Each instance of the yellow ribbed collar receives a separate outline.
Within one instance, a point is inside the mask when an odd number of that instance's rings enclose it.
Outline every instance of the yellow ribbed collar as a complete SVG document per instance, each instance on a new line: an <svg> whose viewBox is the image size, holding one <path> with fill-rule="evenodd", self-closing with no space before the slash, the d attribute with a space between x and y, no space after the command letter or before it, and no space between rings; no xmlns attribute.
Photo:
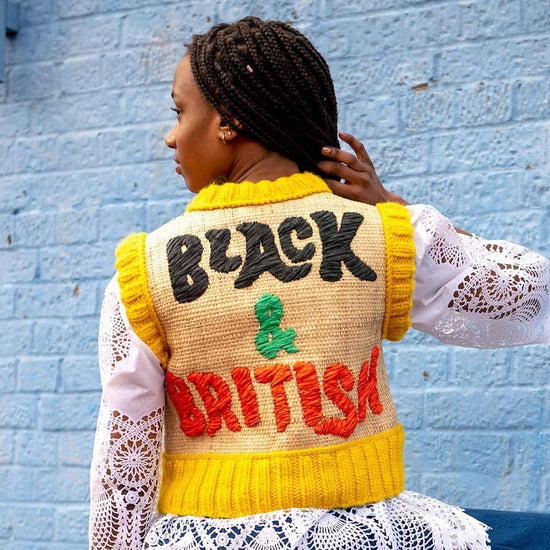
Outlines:
<svg viewBox="0 0 550 550"><path fill-rule="evenodd" d="M239 183L228 182L221 184L211 184L200 190L187 207L186 211L212 210L216 209L272 203L299 198L316 193L327 192L332 192L324 180L312 173L297 173L287 177L282 177L273 181L263 180L255 183L247 181Z"/></svg>

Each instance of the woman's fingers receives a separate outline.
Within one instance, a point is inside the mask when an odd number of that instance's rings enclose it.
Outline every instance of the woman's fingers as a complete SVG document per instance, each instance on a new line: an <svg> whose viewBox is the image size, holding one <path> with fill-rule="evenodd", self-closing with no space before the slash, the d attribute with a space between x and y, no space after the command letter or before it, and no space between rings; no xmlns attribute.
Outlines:
<svg viewBox="0 0 550 550"><path fill-rule="evenodd" d="M340 138L351 146L360 161L368 164L369 166L373 167L373 164L362 142L352 135L344 132L340 132L339 135Z"/></svg>
<svg viewBox="0 0 550 550"><path fill-rule="evenodd" d="M345 183L342 183L338 181L332 180L325 180L328 185L334 194L338 195L350 200L357 200L357 193L355 189L351 186Z"/></svg>
<svg viewBox="0 0 550 550"><path fill-rule="evenodd" d="M354 155L338 148L326 146L322 148L322 153L326 156L331 158L338 162L343 163L358 171L363 171L365 168L360 160Z"/></svg>
<svg viewBox="0 0 550 550"><path fill-rule="evenodd" d="M351 167L336 161L326 161L320 161L317 165L324 173L329 174L336 176L340 179L348 180L353 181L355 184L362 173L365 177L367 176L366 171L355 170Z"/></svg>

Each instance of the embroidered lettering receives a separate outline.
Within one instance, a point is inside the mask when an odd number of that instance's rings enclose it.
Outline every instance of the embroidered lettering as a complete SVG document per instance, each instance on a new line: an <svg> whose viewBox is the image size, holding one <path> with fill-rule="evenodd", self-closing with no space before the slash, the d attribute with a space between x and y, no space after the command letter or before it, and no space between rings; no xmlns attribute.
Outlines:
<svg viewBox="0 0 550 550"><path fill-rule="evenodd" d="M266 271L282 282L288 282L298 280L306 276L312 267L307 265L297 266L287 266L281 259L275 243L274 235L268 225L258 222L248 222L237 225L237 229L246 237L246 254L245 261L238 277L234 283L235 288L245 288L250 286Z"/></svg>
<svg viewBox="0 0 550 550"><path fill-rule="evenodd" d="M260 417L256 391L253 386L250 371L247 367L237 367L231 370L231 374L232 378L237 388L242 411L246 426L250 427L254 426L260 422Z"/></svg>
<svg viewBox="0 0 550 550"><path fill-rule="evenodd" d="M211 269L222 273L226 273L237 270L240 266L242 262L241 256L226 257L231 237L230 229L214 229L206 232L205 235L210 242L211 246L210 262L209 263Z"/></svg>
<svg viewBox="0 0 550 550"><path fill-rule="evenodd" d="M203 434L206 426L205 418L201 410L195 405L191 391L184 380L174 375L169 371L166 371L166 388L168 395L175 407L179 417L181 430L188 436L197 436Z"/></svg>
<svg viewBox="0 0 550 550"><path fill-rule="evenodd" d="M284 350L288 353L294 353L299 350L293 344L297 334L291 327L284 331L279 327L283 314L283 305L279 298L270 294L263 294L257 301L255 305L255 313L260 325L260 328L254 340L257 351L265 357L269 359L275 358L279 351Z"/></svg>
<svg viewBox="0 0 550 550"><path fill-rule="evenodd" d="M299 249L294 246L291 236L292 231L295 231L298 239L304 239L312 237L313 232L311 227L303 217L288 217L279 225L278 232L281 247L286 256L294 263L304 262L312 259L315 253L315 245L309 242L303 249ZM311 268L311 264L308 264L308 274Z"/></svg>
<svg viewBox="0 0 550 550"><path fill-rule="evenodd" d="M315 366L309 362L296 362L293 367L296 374L296 381L301 403L304 419L306 425L312 427L319 423L322 419L322 410L320 386L317 377Z"/></svg>
<svg viewBox="0 0 550 550"><path fill-rule="evenodd" d="M354 379L353 375L348 367L341 363L336 363L328 366L325 370L323 378L323 389L328 398L345 414L345 418L331 417L323 420L313 428L316 434L328 434L340 436L347 439L354 431L358 421L356 408L351 400L342 390L348 392L352 390L354 386Z"/></svg>
<svg viewBox="0 0 550 550"><path fill-rule="evenodd" d="M204 373L200 372L191 372L186 378L195 385L204 403L208 417L207 428L206 427L207 435L213 437L217 431L222 427L222 417L231 431L236 432L242 430L238 420L231 408L231 393L228 385L219 375L209 372ZM211 388L216 394L216 398L212 397Z"/></svg>
<svg viewBox="0 0 550 550"><path fill-rule="evenodd" d="M203 247L199 238L193 235L187 234L172 238L168 241L166 249L167 254L169 274L174 297L179 303L191 302L198 298L205 292L208 287L208 275L199 265L202 255ZM187 248L183 253L183 247ZM193 283L189 283L189 278Z"/></svg>
<svg viewBox="0 0 550 550"><path fill-rule="evenodd" d="M265 366L254 369L255 378L261 383L269 383L271 390L274 406L274 410L276 421L277 432L284 432L290 422L290 410L284 386L284 383L293 379L293 376L289 365L275 365Z"/></svg>
<svg viewBox="0 0 550 550"><path fill-rule="evenodd" d="M358 385L357 389L358 397L358 421L361 422L365 420L366 416L366 402L368 401L369 407L372 413L377 414L381 414L383 410L379 397L377 386L377 376L376 372L379 353L379 349L376 345L371 351L370 366L368 360L365 361L361 369L358 379Z"/></svg>
<svg viewBox="0 0 550 550"><path fill-rule="evenodd" d="M344 212L339 230L338 228L335 214L329 211L320 211L310 214L318 226L322 243L322 260L320 268L320 277L326 281L339 281L342 276L342 261L354 276L363 281L375 281L378 275L351 250L351 242L355 236L364 218L361 214L353 212Z"/></svg>

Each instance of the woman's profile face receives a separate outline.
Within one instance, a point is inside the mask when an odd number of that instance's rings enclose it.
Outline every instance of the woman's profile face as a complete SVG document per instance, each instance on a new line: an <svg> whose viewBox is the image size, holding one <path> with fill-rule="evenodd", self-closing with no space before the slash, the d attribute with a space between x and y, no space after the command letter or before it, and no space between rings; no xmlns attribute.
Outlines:
<svg viewBox="0 0 550 550"><path fill-rule="evenodd" d="M195 193L213 181L225 177L228 173L231 165L230 148L222 142L221 118L217 112L203 97L193 77L190 65L189 56L187 54L179 64L175 72L172 93L177 120L174 126L165 138L166 145L174 150L174 159L178 164L175 171L184 177L187 187Z"/></svg>

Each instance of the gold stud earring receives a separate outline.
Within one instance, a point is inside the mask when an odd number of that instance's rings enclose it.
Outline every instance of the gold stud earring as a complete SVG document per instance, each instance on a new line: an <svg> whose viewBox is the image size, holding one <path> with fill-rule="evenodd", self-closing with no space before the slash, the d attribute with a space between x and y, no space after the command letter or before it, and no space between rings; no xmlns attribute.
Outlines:
<svg viewBox="0 0 550 550"><path fill-rule="evenodd" d="M226 144L226 139L225 132L224 132L221 137L222 142L225 144Z"/></svg>

